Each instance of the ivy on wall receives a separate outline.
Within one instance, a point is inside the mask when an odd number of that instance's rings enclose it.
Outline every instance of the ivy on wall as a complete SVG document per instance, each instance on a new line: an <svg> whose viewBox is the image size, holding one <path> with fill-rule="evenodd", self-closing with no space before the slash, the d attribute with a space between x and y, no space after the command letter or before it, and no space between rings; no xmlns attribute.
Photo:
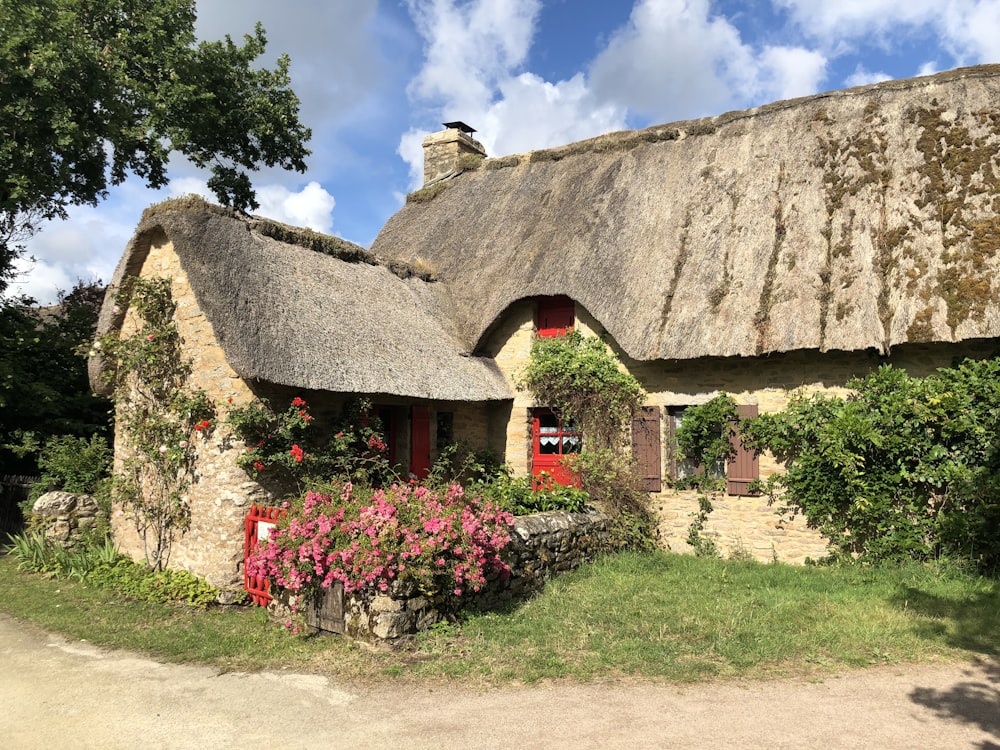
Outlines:
<svg viewBox="0 0 1000 750"><path fill-rule="evenodd" d="M134 315L135 331L127 335L107 334L94 345L105 360L104 378L111 387L119 434L127 447L113 474L113 498L133 521L143 545L146 564L155 571L165 569L174 539L190 526L190 510L185 494L192 481L197 445L213 431L214 406L204 391L188 386L192 363L183 356L180 337L174 319L175 304L169 279L132 277L124 284L115 299Z"/></svg>
<svg viewBox="0 0 1000 750"><path fill-rule="evenodd" d="M538 403L551 407L562 419L574 421L582 431L585 448L589 450L612 449L619 453L625 446L626 428L644 401L646 395L636 378L621 368L617 359L599 338L572 331L562 336L536 338L533 342L529 362L517 385L518 389L530 391Z"/></svg>

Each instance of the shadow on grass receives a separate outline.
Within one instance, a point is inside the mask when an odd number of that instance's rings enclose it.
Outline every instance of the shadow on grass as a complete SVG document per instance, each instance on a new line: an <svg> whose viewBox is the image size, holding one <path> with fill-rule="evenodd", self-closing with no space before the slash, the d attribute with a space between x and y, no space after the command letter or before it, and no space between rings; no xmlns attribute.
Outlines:
<svg viewBox="0 0 1000 750"><path fill-rule="evenodd" d="M1000 639L998 635L1000 604L1000 589L979 592L970 596L951 597L928 593L914 587L906 587L903 593L896 597L896 603L900 608L934 619L916 624L915 633L932 640L942 641L950 646L994 657L1000 656Z"/></svg>
<svg viewBox="0 0 1000 750"><path fill-rule="evenodd" d="M970 679L958 683L947 689L916 687L910 694L911 701L932 710L939 718L957 720L977 727L990 735L992 739L980 743L979 750L1000 750L1000 684L1000 664L977 659L976 664L985 676L981 680L978 675L968 672Z"/></svg>

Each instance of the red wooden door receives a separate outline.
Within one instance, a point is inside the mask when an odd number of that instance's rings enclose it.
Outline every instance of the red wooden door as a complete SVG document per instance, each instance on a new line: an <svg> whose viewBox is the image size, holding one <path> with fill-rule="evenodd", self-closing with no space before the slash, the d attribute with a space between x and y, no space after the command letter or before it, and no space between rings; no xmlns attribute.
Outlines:
<svg viewBox="0 0 1000 750"><path fill-rule="evenodd" d="M570 424L564 422L548 408L534 409L532 431L533 439L532 474L537 477L544 474L557 483L567 486L577 486L579 482L575 474L565 466L564 460L566 456L579 453L582 446L582 434Z"/></svg>
<svg viewBox="0 0 1000 750"><path fill-rule="evenodd" d="M431 464L430 457L431 436L430 431L430 411L428 406L413 406L411 414L411 438L410 442L411 454L409 472L422 480L428 476Z"/></svg>

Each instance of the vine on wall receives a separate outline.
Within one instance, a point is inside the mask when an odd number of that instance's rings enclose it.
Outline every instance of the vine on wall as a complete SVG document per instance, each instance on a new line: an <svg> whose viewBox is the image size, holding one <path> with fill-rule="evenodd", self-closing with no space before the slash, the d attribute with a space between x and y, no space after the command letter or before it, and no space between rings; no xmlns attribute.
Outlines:
<svg viewBox="0 0 1000 750"><path fill-rule="evenodd" d="M629 450L628 429L633 418L643 403L646 395L637 379L624 369L602 340L572 331L562 336L536 338L533 343L529 362L516 387L531 392L537 403L547 405L564 420L572 420L580 428L583 438L583 452L566 458L568 467L579 479L581 487L612 520L612 545L621 548L651 549L655 547L656 525L648 494L640 486Z"/></svg>
<svg viewBox="0 0 1000 750"><path fill-rule="evenodd" d="M680 455L696 466L693 480L684 479L686 485L693 484L698 493L699 511L695 513L688 530L687 542L698 556L718 556L719 552L714 539L704 534L705 526L709 515L714 509L712 500L724 482L715 468L726 464L734 452L730 440L738 416L734 399L726 394L720 394L706 403L687 407L676 433L677 450Z"/></svg>
<svg viewBox="0 0 1000 750"><path fill-rule="evenodd" d="M191 484L197 445L213 431L214 406L205 392L187 385L192 363L183 357L180 337L173 317L175 308L169 279L131 277L122 287L116 299L135 314L135 331L127 335L107 334L94 345L105 359L104 379L113 389L112 397L116 410L117 429L126 446L125 454L113 473L113 498L132 519L143 544L146 563L153 570L165 569L175 535L184 533L190 524L190 510L185 494Z"/></svg>

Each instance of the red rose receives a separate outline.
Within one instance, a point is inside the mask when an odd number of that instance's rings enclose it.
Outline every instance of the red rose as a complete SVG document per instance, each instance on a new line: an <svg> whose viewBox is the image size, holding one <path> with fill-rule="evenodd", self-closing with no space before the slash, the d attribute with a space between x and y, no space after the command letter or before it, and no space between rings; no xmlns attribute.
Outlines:
<svg viewBox="0 0 1000 750"><path fill-rule="evenodd" d="M306 406L306 402L300 397L295 397L290 404L294 407L302 407Z"/></svg>

